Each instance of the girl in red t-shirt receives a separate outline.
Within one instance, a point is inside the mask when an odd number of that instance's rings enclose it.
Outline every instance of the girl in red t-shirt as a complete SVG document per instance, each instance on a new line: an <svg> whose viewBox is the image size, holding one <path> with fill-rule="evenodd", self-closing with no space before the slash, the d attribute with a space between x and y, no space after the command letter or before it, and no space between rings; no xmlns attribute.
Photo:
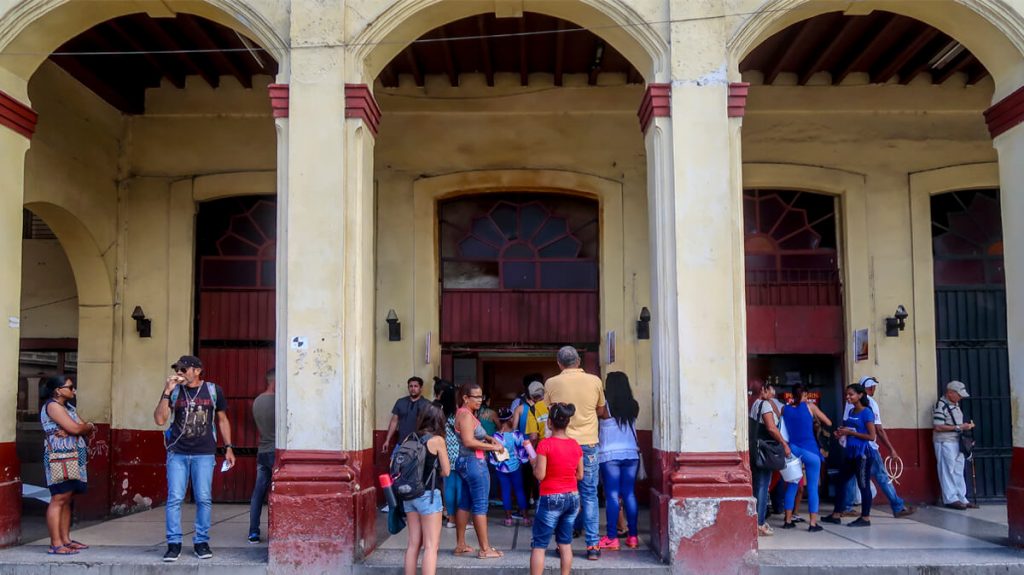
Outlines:
<svg viewBox="0 0 1024 575"><path fill-rule="evenodd" d="M548 422L552 435L540 443L536 450L537 456L531 460L535 476L540 482L540 498L537 504L532 533L530 571L531 575L539 575L543 572L545 552L554 534L561 559L561 575L569 575L572 563L572 532L575 519L579 511L580 501L576 483L583 478L582 451L578 443L567 436L566 429L576 410L573 404L556 403L549 406Z"/></svg>

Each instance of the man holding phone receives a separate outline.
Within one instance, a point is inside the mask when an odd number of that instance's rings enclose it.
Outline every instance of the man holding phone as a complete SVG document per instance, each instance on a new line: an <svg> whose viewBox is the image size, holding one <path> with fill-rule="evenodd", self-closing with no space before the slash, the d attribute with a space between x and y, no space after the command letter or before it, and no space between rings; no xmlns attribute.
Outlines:
<svg viewBox="0 0 1024 575"><path fill-rule="evenodd" d="M180 555L182 544L180 508L190 481L196 505L195 532L193 538L194 554L202 560L212 557L209 540L212 504L212 483L217 443L214 416L224 440L226 466L231 467L236 462L231 441L231 429L227 414L226 396L221 388L212 382L204 382L202 378L202 363L198 357L185 355L172 365L173 375L167 378L162 394L154 412L154 422L161 427L170 420L171 424L165 432L166 462L168 491L165 519L168 548L162 560L166 562L176 561Z"/></svg>

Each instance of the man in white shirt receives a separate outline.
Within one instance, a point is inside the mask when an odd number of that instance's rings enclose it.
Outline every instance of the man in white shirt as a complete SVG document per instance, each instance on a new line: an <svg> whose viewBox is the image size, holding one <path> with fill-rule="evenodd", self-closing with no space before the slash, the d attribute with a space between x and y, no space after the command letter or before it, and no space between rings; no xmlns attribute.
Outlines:
<svg viewBox="0 0 1024 575"><path fill-rule="evenodd" d="M894 517L904 517L913 513L915 509L906 505L896 492L894 484L888 475L879 450L879 445L875 440L869 443L870 448L868 454L873 459L872 470L876 482L889 501ZM892 459L898 459L898 453L890 441L883 427L878 403L873 397L877 389L878 381L874 376L864 376L859 382L865 389L868 396L869 406L875 417L874 421L877 438L889 451ZM854 501L857 489L855 480L851 480L847 485L847 501ZM854 406L847 403L845 407L844 416L844 421Z"/></svg>

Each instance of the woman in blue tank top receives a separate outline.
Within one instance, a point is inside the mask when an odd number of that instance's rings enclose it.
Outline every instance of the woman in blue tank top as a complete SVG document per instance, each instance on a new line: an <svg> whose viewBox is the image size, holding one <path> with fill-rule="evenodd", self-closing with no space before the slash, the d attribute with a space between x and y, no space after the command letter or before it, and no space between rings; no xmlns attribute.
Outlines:
<svg viewBox="0 0 1024 575"><path fill-rule="evenodd" d="M793 455L802 461L806 472L806 488L809 516L809 532L815 532L823 530L818 524L819 498L818 489L822 458L814 433L814 419L819 420L824 426L832 426L831 420L815 405L804 401L805 388L798 384L793 387L794 404L783 406L782 417L789 436L789 446ZM785 521L782 528L789 529L796 527L792 520L798 487L798 483L788 483L785 496Z"/></svg>

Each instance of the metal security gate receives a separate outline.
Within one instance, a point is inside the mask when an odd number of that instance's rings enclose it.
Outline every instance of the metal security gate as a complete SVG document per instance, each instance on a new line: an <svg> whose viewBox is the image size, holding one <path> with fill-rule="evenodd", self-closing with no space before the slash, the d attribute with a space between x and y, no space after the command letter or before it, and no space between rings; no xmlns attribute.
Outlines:
<svg viewBox="0 0 1024 575"><path fill-rule="evenodd" d="M956 379L966 383L971 397L961 403L966 419L976 422L975 470L978 498L1004 498L1009 475L1012 441L1012 427L1008 359L1006 302L1003 269L1001 224L997 189L943 194L932 198L933 252L935 260L935 285L938 392L943 394L946 382ZM974 490L969 464L965 470L969 493Z"/></svg>

